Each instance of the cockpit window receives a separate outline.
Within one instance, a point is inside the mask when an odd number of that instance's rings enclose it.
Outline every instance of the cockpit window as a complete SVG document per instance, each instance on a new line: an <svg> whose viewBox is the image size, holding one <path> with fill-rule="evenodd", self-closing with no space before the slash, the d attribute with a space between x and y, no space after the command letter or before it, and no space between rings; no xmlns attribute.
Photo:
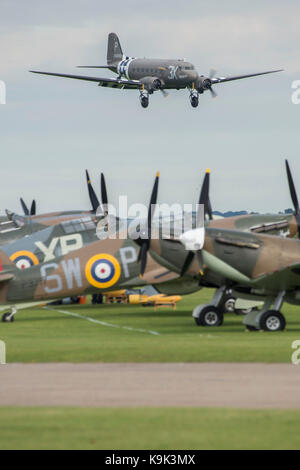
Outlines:
<svg viewBox="0 0 300 470"><path fill-rule="evenodd" d="M62 225L64 229L65 233L69 233L80 232L94 229L95 231L96 226L94 221L90 218L86 218L78 219L62 222Z"/></svg>

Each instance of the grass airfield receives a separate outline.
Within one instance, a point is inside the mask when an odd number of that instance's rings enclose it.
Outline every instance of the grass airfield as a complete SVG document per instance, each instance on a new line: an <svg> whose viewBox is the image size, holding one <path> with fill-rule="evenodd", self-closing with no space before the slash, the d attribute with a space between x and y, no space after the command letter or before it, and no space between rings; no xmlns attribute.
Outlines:
<svg viewBox="0 0 300 470"><path fill-rule="evenodd" d="M129 449L143 450L152 449L275 449L300 449L299 429L300 411L286 410L251 410L192 408L65 408L59 407L47 408L19 408L0 408L1 431L0 442L0 449L116 449L120 450Z"/></svg>
<svg viewBox="0 0 300 470"><path fill-rule="evenodd" d="M277 333L245 332L242 316L225 315L223 327L204 329L196 326L191 316L192 309L199 303L208 303L213 292L208 289L183 298L175 311L163 308L156 311L151 307L124 305L80 305L49 307L52 309L34 308L21 311L16 316L14 323L0 324L0 339L6 342L8 364L14 362L173 362L249 362L290 363L292 351L291 343L300 337L300 316L297 307L286 305L281 309L287 320L287 331ZM300 419L300 410L259 410L208 408L171 408L167 407L129 408L89 408L83 407L0 407L0 449L199 449L300 449L300 439L298 431Z"/></svg>
<svg viewBox="0 0 300 470"><path fill-rule="evenodd" d="M264 332L246 332L242 323L243 317L232 314L225 314L223 327L205 328L196 326L191 315L193 308L200 303L209 303L212 294L211 290L206 289L195 294L183 297L176 310L161 308L156 311L151 307L115 304L105 305L92 305L50 306L51 310L42 308L34 308L20 311L16 316L14 323L0 323L0 339L5 341L7 350L7 363L16 362L197 362L271 362L290 363L292 351L291 345L294 340L300 339L300 315L299 308L285 304L282 310L287 320L287 330L283 332L268 333Z"/></svg>

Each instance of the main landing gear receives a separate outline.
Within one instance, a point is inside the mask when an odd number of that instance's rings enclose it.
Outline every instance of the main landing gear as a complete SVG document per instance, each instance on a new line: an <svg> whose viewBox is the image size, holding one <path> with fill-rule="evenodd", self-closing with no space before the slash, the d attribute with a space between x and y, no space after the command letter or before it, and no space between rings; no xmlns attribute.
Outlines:
<svg viewBox="0 0 300 470"><path fill-rule="evenodd" d="M141 105L143 108L147 108L149 104L149 93L147 91L143 90L144 91L140 91L140 101Z"/></svg>
<svg viewBox="0 0 300 470"><path fill-rule="evenodd" d="M2 316L2 322L13 322L14 320L14 316L17 312L17 309L15 307L11 307L11 311L9 312L4 313Z"/></svg>
<svg viewBox="0 0 300 470"><path fill-rule="evenodd" d="M244 319L243 322L246 327L247 331L255 331L259 330L272 332L279 331L283 331L286 325L286 321L280 310L282 306L285 294L285 291L280 291L276 298L268 298L266 299L262 309L259 311L253 311L247 314ZM273 305L273 309L269 308Z"/></svg>
<svg viewBox="0 0 300 470"><path fill-rule="evenodd" d="M199 101L199 96L198 92L194 89L192 89L190 93L190 100L191 106L195 108L198 107Z"/></svg>
<svg viewBox="0 0 300 470"><path fill-rule="evenodd" d="M210 305L202 304L198 305L193 311L192 315L195 320L196 326L210 326L208 327L217 326L221 326L223 323L223 315L222 306L227 295L226 292L226 288L227 287L223 286L216 290Z"/></svg>
<svg viewBox="0 0 300 470"><path fill-rule="evenodd" d="M224 312L243 314L245 315L243 322L248 331L256 331L260 330L267 331L281 331L285 329L286 322L284 317L280 311L283 301L285 293L284 291L280 292L276 298L277 299L270 298L266 300L263 307L260 311L256 307L246 310L237 310L235 307L235 299L232 295L232 292L227 289L225 285L217 289L210 304L204 304L198 305L193 311L193 317L197 326L220 326L223 324L224 316ZM270 308L273 303L273 309Z"/></svg>

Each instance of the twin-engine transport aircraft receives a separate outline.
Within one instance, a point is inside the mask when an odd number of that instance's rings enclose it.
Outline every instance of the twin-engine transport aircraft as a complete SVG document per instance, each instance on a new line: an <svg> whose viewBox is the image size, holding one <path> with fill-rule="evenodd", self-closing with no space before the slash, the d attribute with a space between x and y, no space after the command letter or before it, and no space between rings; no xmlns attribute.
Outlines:
<svg viewBox="0 0 300 470"><path fill-rule="evenodd" d="M193 107L197 107L199 103L199 95L209 90L213 98L217 96L216 91L211 87L215 84L282 71L280 70L275 70L236 76L220 77L216 77L216 70L211 70L208 76L198 74L193 64L182 59L175 60L165 59L149 59L145 58L141 59L127 56L123 54L119 39L115 33L108 34L107 65L93 66L80 66L87 68L100 68L108 69L117 74L118 78L107 78L34 71L30 71L36 73L96 82L99 86L106 87L128 89L136 89L140 91L140 101L143 108L147 108L149 103L149 95L155 91L160 90L166 98L168 94L165 89L189 89L190 93L190 102Z"/></svg>

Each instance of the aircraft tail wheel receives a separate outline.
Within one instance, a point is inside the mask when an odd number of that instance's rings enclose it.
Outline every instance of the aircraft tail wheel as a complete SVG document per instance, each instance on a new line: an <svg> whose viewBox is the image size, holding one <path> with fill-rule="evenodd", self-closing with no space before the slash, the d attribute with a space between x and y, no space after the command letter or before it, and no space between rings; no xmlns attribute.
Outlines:
<svg viewBox="0 0 300 470"><path fill-rule="evenodd" d="M225 300L224 305L224 311L227 313L234 313L235 311L235 305L236 299L233 297L229 297Z"/></svg>
<svg viewBox="0 0 300 470"><path fill-rule="evenodd" d="M219 311L216 307L209 305L202 307L199 313L200 314L195 317L195 321L198 326L209 326L207 327L221 326L223 323L223 313Z"/></svg>
<svg viewBox="0 0 300 470"><path fill-rule="evenodd" d="M282 331L285 329L286 323L285 317L278 311L274 310L269 310L262 315L260 319L259 325L261 330L273 332L276 331Z"/></svg>
<svg viewBox="0 0 300 470"><path fill-rule="evenodd" d="M2 316L2 322L12 322L14 321L14 317L10 312L8 313L4 313Z"/></svg>

